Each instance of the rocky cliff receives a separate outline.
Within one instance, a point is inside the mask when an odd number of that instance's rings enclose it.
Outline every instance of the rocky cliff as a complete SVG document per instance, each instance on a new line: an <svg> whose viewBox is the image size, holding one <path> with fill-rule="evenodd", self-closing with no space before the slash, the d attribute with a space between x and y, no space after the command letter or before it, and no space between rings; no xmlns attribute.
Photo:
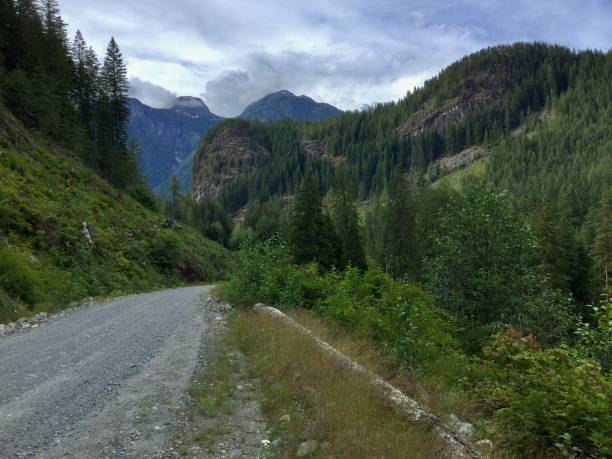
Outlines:
<svg viewBox="0 0 612 459"><path fill-rule="evenodd" d="M196 148L198 143L207 130L223 119L212 113L201 99L193 97L179 97L173 107L165 109L152 108L133 98L129 100L131 113L129 125L130 135L136 138L141 147L142 151L140 162L142 171L153 188L165 182L173 172ZM191 179L190 175L182 177L183 187L187 189ZM190 167L186 170L191 171Z"/></svg>

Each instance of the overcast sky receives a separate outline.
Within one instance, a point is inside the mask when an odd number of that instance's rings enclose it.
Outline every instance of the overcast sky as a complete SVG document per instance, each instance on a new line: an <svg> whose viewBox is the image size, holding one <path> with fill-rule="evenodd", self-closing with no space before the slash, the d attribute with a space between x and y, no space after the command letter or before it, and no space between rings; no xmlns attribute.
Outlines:
<svg viewBox="0 0 612 459"><path fill-rule="evenodd" d="M284 89L332 104L342 109L354 109L370 103L399 99L409 90L465 54L495 44L534 40L558 43L577 49L593 48L607 51L612 45L612 0L319 0L60 0L63 18L68 22L71 36L78 28L102 58L109 36L115 36L127 63L134 95L153 106L169 106L177 94L202 97L214 113L225 116L236 116L251 102L271 92Z"/></svg>

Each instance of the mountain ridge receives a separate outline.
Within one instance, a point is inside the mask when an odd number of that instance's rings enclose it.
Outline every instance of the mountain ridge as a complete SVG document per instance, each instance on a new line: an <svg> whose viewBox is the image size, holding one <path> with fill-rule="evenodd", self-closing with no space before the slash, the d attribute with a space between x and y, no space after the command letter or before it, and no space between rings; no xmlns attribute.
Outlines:
<svg viewBox="0 0 612 459"><path fill-rule="evenodd" d="M129 127L130 135L137 139L142 149L140 164L141 169L155 192L160 195L167 191L172 175L177 175L182 191L188 191L191 181L194 154L201 139L208 130L225 118L212 113L202 98L191 96L179 96L172 107L164 108L156 108L147 105L136 98L130 98L130 107L131 113ZM267 95L263 98L251 103L238 118L244 117L263 122L270 122L284 120L307 120L314 121L339 115L343 112L328 104L317 102L305 95L297 96L285 89Z"/></svg>
<svg viewBox="0 0 612 459"><path fill-rule="evenodd" d="M573 52L564 47L537 43L518 43L484 49L454 62L400 102L380 104L364 112L349 112L330 120L311 123L281 122L270 125L262 125L246 120L228 120L218 125L202 140L196 160L191 192L196 200L220 199L225 207L233 212L254 200L266 199L270 196L292 194L301 181L307 163L317 171L323 192L327 190L337 164L346 164L359 188L359 197L365 200L372 194L383 191L393 169L397 167L418 175L424 174L440 158L454 156L472 147L499 141L509 135L534 114L552 106L553 101L573 86L579 67L592 61L600 64L605 55L595 52Z"/></svg>

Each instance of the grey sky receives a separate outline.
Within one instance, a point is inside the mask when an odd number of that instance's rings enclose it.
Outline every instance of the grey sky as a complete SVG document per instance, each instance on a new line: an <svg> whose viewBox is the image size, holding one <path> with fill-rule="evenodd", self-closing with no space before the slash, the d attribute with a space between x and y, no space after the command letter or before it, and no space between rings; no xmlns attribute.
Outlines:
<svg viewBox="0 0 612 459"><path fill-rule="evenodd" d="M71 34L79 27L88 41L101 56L111 35L115 36L127 62L134 93L146 103L157 106L168 106L174 94L201 96L214 112L224 116L236 116L250 102L276 90L285 89L333 104L343 109L352 109L377 101L395 100L461 56L487 46L518 41L542 41L561 44L577 49L594 48L606 51L612 46L612 0L354 0L350 1L240 0L59 0Z"/></svg>

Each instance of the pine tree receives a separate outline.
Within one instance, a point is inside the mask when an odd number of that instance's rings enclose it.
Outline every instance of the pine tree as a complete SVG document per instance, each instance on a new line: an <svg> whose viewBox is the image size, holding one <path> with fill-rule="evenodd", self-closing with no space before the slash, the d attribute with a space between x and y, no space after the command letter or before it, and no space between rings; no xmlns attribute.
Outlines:
<svg viewBox="0 0 612 459"><path fill-rule="evenodd" d="M322 201L313 171L309 169L305 175L301 189L295 197L289 226L290 246L294 261L298 264L306 264L312 262L318 262L322 267L329 268L336 264L337 252L336 238L331 220L328 215L323 212Z"/></svg>
<svg viewBox="0 0 612 459"><path fill-rule="evenodd" d="M412 279L416 278L420 259L416 237L416 229L415 210L413 205L409 188L400 168L396 168L393 172L389 184L389 201L386 221L384 229L386 253L386 270L394 276L402 276L406 275Z"/></svg>
<svg viewBox="0 0 612 459"><path fill-rule="evenodd" d="M66 92L70 89L73 82L71 78L72 70L72 63L68 51L67 27L60 14L59 6L57 0L45 0L42 6L43 20L43 24L45 35L45 59L47 67L47 71L55 77L56 84L62 86L62 90Z"/></svg>
<svg viewBox="0 0 612 459"><path fill-rule="evenodd" d="M351 266L361 268L366 268L366 263L364 249L358 215L354 205L355 195L355 188L346 167L341 167L337 172L333 188L331 194L331 199L333 214L334 229L340 243L340 247L341 257L339 263L341 267Z"/></svg>
<svg viewBox="0 0 612 459"><path fill-rule="evenodd" d="M119 187L125 187L128 183L128 179L134 175L134 162L129 156L127 145L127 125L129 117L127 70L121 53L115 39L111 38L107 50L100 76L101 88L101 97L99 123L99 136L102 157L100 167L103 176Z"/></svg>
<svg viewBox="0 0 612 459"><path fill-rule="evenodd" d="M172 213L171 217L175 220L179 218L179 202L181 194L180 191L180 185L177 177L174 174L171 179L171 183L170 190L172 197Z"/></svg>
<svg viewBox="0 0 612 459"><path fill-rule="evenodd" d="M595 236L591 250L594 263L595 276L597 283L606 296L611 294L610 285L610 266L612 262L611 258L612 242L612 220L610 214L611 209L604 197L597 213L597 219L595 229Z"/></svg>

